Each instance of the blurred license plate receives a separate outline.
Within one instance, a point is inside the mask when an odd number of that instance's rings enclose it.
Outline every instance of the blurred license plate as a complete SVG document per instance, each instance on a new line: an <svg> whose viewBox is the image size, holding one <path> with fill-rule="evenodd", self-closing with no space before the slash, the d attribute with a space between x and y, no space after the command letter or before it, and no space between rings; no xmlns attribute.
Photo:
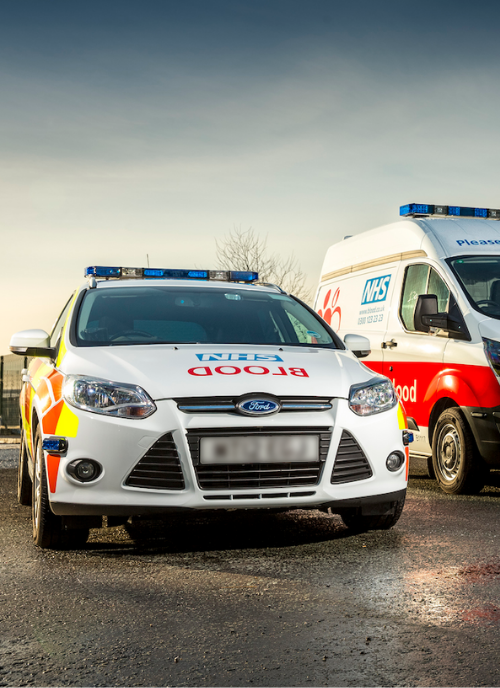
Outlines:
<svg viewBox="0 0 500 688"><path fill-rule="evenodd" d="M314 435L297 435L281 436L264 435L262 436L205 437L200 439L200 463L205 464L244 464L267 463L309 462L319 462L319 437Z"/></svg>

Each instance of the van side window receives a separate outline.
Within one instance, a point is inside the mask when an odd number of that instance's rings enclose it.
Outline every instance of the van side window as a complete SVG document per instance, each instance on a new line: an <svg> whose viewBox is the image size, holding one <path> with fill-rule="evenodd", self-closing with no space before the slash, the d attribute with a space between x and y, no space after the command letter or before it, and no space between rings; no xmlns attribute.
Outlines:
<svg viewBox="0 0 500 688"><path fill-rule="evenodd" d="M56 347L63 327L65 322L73 296L73 294L66 304L64 308L56 322L53 328L52 332L50 336L50 347Z"/></svg>
<svg viewBox="0 0 500 688"><path fill-rule="evenodd" d="M417 299L419 295L426 294L429 266L423 264L409 265L406 271L402 296L400 314L406 329L410 331L415 331L413 316Z"/></svg>
<svg viewBox="0 0 500 688"><path fill-rule="evenodd" d="M436 294L438 301L438 312L448 312L448 307L450 292L447 286L435 270L431 268L428 283L427 294Z"/></svg>
<svg viewBox="0 0 500 688"><path fill-rule="evenodd" d="M438 312L442 313L446 312L450 313L450 307L453 303L453 309L458 310L458 306L452 296L450 301L450 291L445 283L436 271L429 266L422 264L408 266L406 273L401 304L401 318L407 330L414 332L415 330L413 317L417 299L419 295L428 294L433 294L437 296L438 304Z"/></svg>

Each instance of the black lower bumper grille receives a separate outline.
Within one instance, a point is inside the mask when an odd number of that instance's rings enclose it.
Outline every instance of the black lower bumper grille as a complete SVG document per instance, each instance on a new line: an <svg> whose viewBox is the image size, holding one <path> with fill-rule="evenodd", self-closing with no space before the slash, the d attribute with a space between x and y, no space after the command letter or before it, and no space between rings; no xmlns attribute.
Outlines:
<svg viewBox="0 0 500 688"><path fill-rule="evenodd" d="M195 467L199 485L201 489L227 489L274 488L304 486L316 485L319 481L323 464L319 463L305 462L301 463L271 464L262 464L200 465Z"/></svg>
<svg viewBox="0 0 500 688"><path fill-rule="evenodd" d="M187 437L192 460L199 486L202 490L215 490L226 489L231 490L246 489L299 487L317 485L320 481L331 438L331 427L271 427L260 426L251 428L211 428L188 430ZM319 436L319 461L287 462L277 462L249 464L200 464L200 441L202 437L213 436L303 435L304 434Z"/></svg>
<svg viewBox="0 0 500 688"><path fill-rule="evenodd" d="M370 465L364 453L358 443L350 433L344 430L342 434L337 453L331 479L331 484L338 484L352 482L362 480L369 478L373 475Z"/></svg>
<svg viewBox="0 0 500 688"><path fill-rule="evenodd" d="M174 490L182 490L185 486L184 479L176 446L171 433L168 433L160 438L146 453L136 465L125 481L125 485L147 489Z"/></svg>

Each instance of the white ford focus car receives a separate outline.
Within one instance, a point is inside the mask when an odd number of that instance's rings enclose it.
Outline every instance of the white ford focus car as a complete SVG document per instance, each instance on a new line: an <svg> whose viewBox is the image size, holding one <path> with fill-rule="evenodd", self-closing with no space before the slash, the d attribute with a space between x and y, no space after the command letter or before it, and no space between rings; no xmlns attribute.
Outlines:
<svg viewBox="0 0 500 688"><path fill-rule="evenodd" d="M273 285L257 285L257 273L108 267L91 267L86 270L87 280L69 300L49 335L41 330L27 330L12 336L11 351L34 358L24 375L20 406L23 426L19 468L18 494L21 504L32 504L34 542L41 547L77 546L86 541L90 527L100 527L103 515L113 524L135 514L181 512L186 510L322 508L340 514L347 526L357 529L392 527L401 514L406 494L408 462L406 418L390 381L369 371L358 359L370 352L367 338L348 334L343 342L311 308Z"/></svg>

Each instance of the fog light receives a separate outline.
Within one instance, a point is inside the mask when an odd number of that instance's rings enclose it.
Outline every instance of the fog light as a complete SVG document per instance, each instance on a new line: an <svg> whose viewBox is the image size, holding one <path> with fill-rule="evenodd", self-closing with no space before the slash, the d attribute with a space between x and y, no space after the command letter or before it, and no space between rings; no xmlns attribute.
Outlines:
<svg viewBox="0 0 500 688"><path fill-rule="evenodd" d="M72 461L67 465L67 473L80 482L89 482L98 478L102 471L102 467L98 462L88 459L81 459Z"/></svg>
<svg viewBox="0 0 500 688"><path fill-rule="evenodd" d="M403 452L392 452L387 458L386 462L386 466L389 471L394 472L398 471L404 463L405 458Z"/></svg>

